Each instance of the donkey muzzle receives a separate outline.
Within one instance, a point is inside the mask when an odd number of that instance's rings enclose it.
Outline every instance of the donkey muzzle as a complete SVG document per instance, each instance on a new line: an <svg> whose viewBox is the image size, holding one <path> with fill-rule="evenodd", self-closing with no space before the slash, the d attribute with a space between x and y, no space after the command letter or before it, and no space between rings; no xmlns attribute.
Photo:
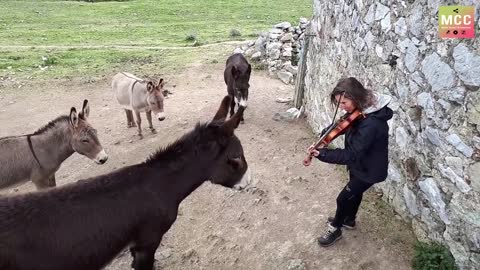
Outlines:
<svg viewBox="0 0 480 270"><path fill-rule="evenodd" d="M156 116L159 121L163 121L166 117L164 112L160 112L156 114Z"/></svg>
<svg viewBox="0 0 480 270"><path fill-rule="evenodd" d="M107 161L108 157L108 156L103 148L102 151L100 151L94 159L94 161L98 164L103 164Z"/></svg>
<svg viewBox="0 0 480 270"><path fill-rule="evenodd" d="M236 103L240 106L247 108L245 107L247 107L247 103L248 99L245 97L244 96L238 97L235 96L234 98L235 102Z"/></svg>
<svg viewBox="0 0 480 270"><path fill-rule="evenodd" d="M233 189L240 190L244 189L245 188L251 184L252 180L252 178L250 168L247 168L247 170L242 177L242 178L238 183L233 186Z"/></svg>

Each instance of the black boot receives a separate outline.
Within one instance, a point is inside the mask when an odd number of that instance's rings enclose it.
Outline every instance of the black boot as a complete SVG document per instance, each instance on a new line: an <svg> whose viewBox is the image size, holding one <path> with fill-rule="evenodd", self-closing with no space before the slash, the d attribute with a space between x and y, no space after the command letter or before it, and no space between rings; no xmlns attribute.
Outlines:
<svg viewBox="0 0 480 270"><path fill-rule="evenodd" d="M355 229L356 223L355 219L349 218L351 217L346 217L342 225L342 227L343 227L347 229L351 230ZM328 221L329 225L330 224L334 221L334 217L328 217L327 221Z"/></svg>
<svg viewBox="0 0 480 270"><path fill-rule="evenodd" d="M328 225L327 231L324 234L324 235L317 239L320 246L325 247L327 247L333 245L334 243L342 238L342 232L340 228L338 228L334 227L329 224Z"/></svg>

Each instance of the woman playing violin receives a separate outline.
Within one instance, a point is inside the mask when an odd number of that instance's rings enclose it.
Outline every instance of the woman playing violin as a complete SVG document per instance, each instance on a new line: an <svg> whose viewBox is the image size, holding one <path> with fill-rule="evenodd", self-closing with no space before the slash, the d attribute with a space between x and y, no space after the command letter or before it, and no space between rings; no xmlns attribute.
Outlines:
<svg viewBox="0 0 480 270"><path fill-rule="evenodd" d="M334 217L328 217L328 230L317 240L321 246L330 246L342 237L342 227L350 229L354 228L357 213L362 200L363 193L376 183L384 181L387 177L388 163L388 128L387 121L392 118L393 112L387 105L392 100L390 96L378 94L366 89L357 79L352 77L341 79L330 94L331 103L350 114L360 109L364 117L359 117L344 131L345 137L345 149L333 149L309 147L308 153L327 163L346 165L349 172L349 181L339 194L337 198L337 209Z"/></svg>

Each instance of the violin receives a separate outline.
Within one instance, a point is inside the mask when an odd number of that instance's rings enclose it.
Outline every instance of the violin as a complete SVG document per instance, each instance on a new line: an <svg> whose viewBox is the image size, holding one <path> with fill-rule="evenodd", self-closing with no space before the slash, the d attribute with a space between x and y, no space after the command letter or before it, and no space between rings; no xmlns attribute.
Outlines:
<svg viewBox="0 0 480 270"><path fill-rule="evenodd" d="M343 116L327 129L327 131L320 137L319 141L308 148L311 149L316 149L323 148L327 146L336 138L340 135L344 133L352 124L354 122L358 119L363 119L366 117L361 111L357 109L352 112L353 113L348 113ZM309 166L311 162L313 155L311 151L303 161L303 166Z"/></svg>

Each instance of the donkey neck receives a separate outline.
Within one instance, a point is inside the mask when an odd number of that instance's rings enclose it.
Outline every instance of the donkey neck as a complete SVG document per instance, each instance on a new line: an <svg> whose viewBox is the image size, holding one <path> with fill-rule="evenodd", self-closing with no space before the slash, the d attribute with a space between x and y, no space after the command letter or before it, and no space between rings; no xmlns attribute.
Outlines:
<svg viewBox="0 0 480 270"><path fill-rule="evenodd" d="M47 169L55 169L66 159L74 153L74 151L71 145L71 141L73 133L71 128L67 122L61 122L40 133L29 135L32 143L32 150L38 158L41 166Z"/></svg>
<svg viewBox="0 0 480 270"><path fill-rule="evenodd" d="M168 193L174 196L177 204L179 204L188 196L206 181L208 180L212 173L211 165L215 162L215 158L216 153L208 153L202 152L201 156L193 150L187 150L189 151L170 159L161 159L147 162L147 167L154 167L154 173L156 176L151 178L155 190L163 191L168 190ZM161 175L159 180L158 171Z"/></svg>
<svg viewBox="0 0 480 270"><path fill-rule="evenodd" d="M218 141L212 140L213 135L208 123L198 124L193 130L185 134L179 139L153 155L142 165L153 172L150 178L154 188L162 192L167 190L179 203L212 176L213 172L223 150Z"/></svg>
<svg viewBox="0 0 480 270"><path fill-rule="evenodd" d="M209 180L209 175L211 170L208 166L209 162L193 160L191 164L196 164L192 165L186 164L185 168L181 172L177 180L176 184L173 188L176 195L178 199L178 204L182 201L187 197L205 182Z"/></svg>

